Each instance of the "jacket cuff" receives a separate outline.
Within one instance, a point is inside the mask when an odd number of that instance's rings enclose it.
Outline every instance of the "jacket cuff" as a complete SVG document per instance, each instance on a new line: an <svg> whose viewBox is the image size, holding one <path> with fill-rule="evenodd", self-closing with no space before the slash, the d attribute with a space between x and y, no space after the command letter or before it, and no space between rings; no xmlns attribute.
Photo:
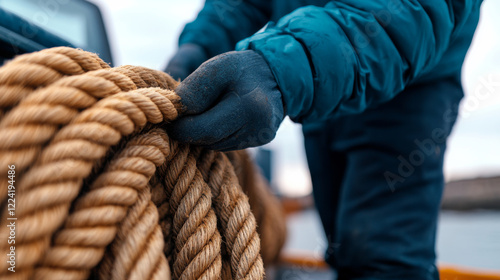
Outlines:
<svg viewBox="0 0 500 280"><path fill-rule="evenodd" d="M313 101L314 89L313 74L310 67L308 57L301 44L291 35L279 30L273 29L268 29L262 33L258 33L247 39L240 41L235 48L238 50L244 50L248 49L253 50L260 54L266 61L271 69L275 79L283 96L283 100L287 114L294 122L301 122L306 112L311 108Z"/></svg>

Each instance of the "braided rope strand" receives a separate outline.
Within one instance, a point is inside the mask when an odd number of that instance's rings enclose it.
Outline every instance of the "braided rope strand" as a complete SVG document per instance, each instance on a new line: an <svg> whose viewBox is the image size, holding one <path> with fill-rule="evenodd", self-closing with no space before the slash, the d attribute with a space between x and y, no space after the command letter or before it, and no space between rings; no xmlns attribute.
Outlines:
<svg viewBox="0 0 500 280"><path fill-rule="evenodd" d="M225 154L207 150L203 150L199 155L198 161L198 167L212 191L215 211L221 222L221 226L224 230L223 234L226 242L226 254L229 255L231 263L231 270L233 279L264 279L264 274L263 263L260 254L260 239L257 232L255 218L251 212L249 203L247 198L239 186L238 179L230 162Z"/></svg>
<svg viewBox="0 0 500 280"><path fill-rule="evenodd" d="M165 184L167 195L170 199L169 203L172 216L172 234L175 238L172 256L173 261L172 266L174 279L219 279L221 268L221 237L217 228L217 220L212 208L210 188L206 184L196 167L195 158L190 153L188 145L180 145L174 157L167 163L169 168L164 168L159 172L165 172Z"/></svg>

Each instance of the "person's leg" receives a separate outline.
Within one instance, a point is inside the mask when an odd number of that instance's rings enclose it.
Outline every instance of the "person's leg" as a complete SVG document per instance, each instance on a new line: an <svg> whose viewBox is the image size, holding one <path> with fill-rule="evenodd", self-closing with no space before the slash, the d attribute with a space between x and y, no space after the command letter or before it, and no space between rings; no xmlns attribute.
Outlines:
<svg viewBox="0 0 500 280"><path fill-rule="evenodd" d="M313 188L313 194L315 205L321 219L327 240L328 247L324 258L328 259L335 245L336 221L340 189L345 169L345 160L342 153L330 151L332 137L335 133L335 129L325 122L320 124L308 125L303 125L304 142Z"/></svg>
<svg viewBox="0 0 500 280"><path fill-rule="evenodd" d="M435 280L439 278L435 263L435 239L437 218L444 183L442 170L446 139L455 120L455 112L462 95L461 88L458 83L451 81L442 82L409 88L394 99L378 108L367 111L360 115L345 117L332 123L337 133L331 147L335 151L342 151L346 153L346 164L341 189L336 220L334 253L326 260L337 269L339 280L353 279L362 280L413 280Z"/></svg>

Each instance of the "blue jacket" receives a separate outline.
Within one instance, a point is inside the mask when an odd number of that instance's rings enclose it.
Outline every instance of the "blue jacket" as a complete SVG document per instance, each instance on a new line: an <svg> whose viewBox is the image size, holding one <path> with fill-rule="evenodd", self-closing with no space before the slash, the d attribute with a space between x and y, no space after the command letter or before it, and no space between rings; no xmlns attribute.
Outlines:
<svg viewBox="0 0 500 280"><path fill-rule="evenodd" d="M234 49L251 49L261 54L269 64L282 92L287 111L292 120L307 123L359 112L390 100L408 86L451 77L460 79L462 64L478 21L481 0L339 0L335 1L313 0L207 0L203 9L194 22L187 24L180 37L179 44L194 43L203 46L210 57ZM267 24L263 31L253 34Z"/></svg>

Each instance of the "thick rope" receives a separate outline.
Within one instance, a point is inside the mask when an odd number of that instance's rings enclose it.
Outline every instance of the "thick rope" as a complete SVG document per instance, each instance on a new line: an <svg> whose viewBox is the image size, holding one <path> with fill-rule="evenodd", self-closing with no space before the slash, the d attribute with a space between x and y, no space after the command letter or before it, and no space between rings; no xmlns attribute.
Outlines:
<svg viewBox="0 0 500 280"><path fill-rule="evenodd" d="M172 255L173 261L173 278L178 279L212 279L211 275L220 275L221 271L221 237L217 228L217 219L212 207L212 195L209 188L202 178L201 173L197 170L195 159L189 152L189 146L181 145L177 150L171 161L161 169L160 176L165 178L165 187L170 207L170 211L173 215L172 220L172 235L177 237L175 241Z"/></svg>
<svg viewBox="0 0 500 280"><path fill-rule="evenodd" d="M78 115L70 125L66 126L57 132L52 141L42 152L38 161L20 180L17 187L18 195L18 207L17 216L19 220L19 234L16 239L20 260L18 264L19 269L39 262L50 241L50 238L67 216L72 200L78 195L84 178L90 175L93 166L92 162L101 159L110 146L118 143L121 135L128 135L138 128L145 125L147 120L153 123L157 123L170 119L174 119L177 115L174 105L167 98L169 91L158 89L157 93L151 90L138 90L134 92L116 94L112 98L106 99ZM30 253L34 246L39 248L40 255L32 257L29 263L22 260L21 255ZM40 192L54 194L49 199L40 201L36 199ZM40 225L30 220L38 220L43 218L51 222ZM90 216L93 221L104 215L97 213ZM6 235L9 228L1 228L0 237ZM99 130L98 134L94 134L89 137L89 129ZM2 216L6 219L8 214L6 210Z"/></svg>
<svg viewBox="0 0 500 280"><path fill-rule="evenodd" d="M133 251L120 252L120 245L126 244L141 245L147 250L140 253L150 258L152 264L158 264L163 252L163 239L158 222L158 214L150 199L150 193L147 185L157 166L164 162L165 154L169 153L168 138L163 131L154 130L147 133L139 135L130 140L125 148L111 160L105 171L99 175L91 185L90 190L74 202L74 210L67 219L63 227L58 230L51 247L45 255L41 266L36 270L43 271L44 279L54 279L49 272L53 274L60 270L70 271L74 269L74 274L80 273L87 278L90 271L103 257L106 247L114 240L112 249L113 255L109 254L103 262L109 265L124 266L122 258L127 256L129 261L137 260L142 247L135 247ZM126 235L132 228L137 227L150 228L150 232L134 243L126 239L134 235ZM124 275L108 275L102 279L123 279L126 274L135 275L131 272L118 269L104 269L105 273L120 272ZM73 263L67 256L84 256L90 260L86 262ZM138 279L150 279L155 267L154 265L140 275L147 276ZM138 215L126 217L128 211L130 207L135 210L129 210ZM144 268L144 266L133 266L129 264L130 269ZM92 218L92 227L89 227L88 218ZM115 255L119 256L114 261L111 257ZM117 231L123 234L116 237ZM125 228L118 229L119 225Z"/></svg>
<svg viewBox="0 0 500 280"><path fill-rule="evenodd" d="M259 279L263 278L263 263L260 254L260 240L256 228L256 221L250 209L248 199L241 188L233 188L230 186L239 184L232 165L224 154L208 150L202 150L197 161L199 168L203 175L204 179L211 187L214 198L214 207L219 217L226 242L226 254L230 257L231 269L231 274L234 279Z"/></svg>
<svg viewBox="0 0 500 280"><path fill-rule="evenodd" d="M5 223L10 215L7 207L8 165L16 165L16 273L8 272L7 253L9 249L7 242L1 243L0 278L29 279L85 279L91 277L106 279L263 279L264 275L257 224L263 227L267 224L255 221L247 196L240 187L241 167L237 177L234 168L241 163L252 173L244 157L232 157L232 164L224 154L183 145L169 139L164 128L165 124L177 118L180 108L179 97L172 91L178 83L164 73L140 67L126 66L111 69L93 54L68 48L56 48L18 57L0 69L0 86L8 94L0 96L0 179L1 217L0 240L7 240L10 233ZM282 245L284 230L268 237L268 243ZM257 196L268 196L266 192L256 191L255 200L270 201ZM246 189L256 182L245 180ZM274 249L271 254L274 260L277 253ZM268 217L260 212L259 219Z"/></svg>
<svg viewBox="0 0 500 280"><path fill-rule="evenodd" d="M58 47L38 52L24 55L19 57L0 68L0 99L0 117L11 107L27 96L35 89L50 84L63 77L75 75L94 70L109 68L97 55L80 50L62 47Z"/></svg>
<svg viewBox="0 0 500 280"><path fill-rule="evenodd" d="M20 104L0 120L0 128L6 132L0 135L0 179L0 198L5 198L7 185L6 176L9 164L15 164L18 172L22 172L27 166L31 165L38 156L42 147L52 138L58 127L68 124L81 110L89 107L97 102L97 100L120 92L134 90L138 87L147 88L148 84L139 74L144 71L140 68L124 67L108 70L93 71L82 75L62 78L49 86L35 91L22 100ZM166 82L157 82L153 78L152 82L165 88L170 85ZM35 131L34 137L28 137ZM15 64L16 60L10 63Z"/></svg>
<svg viewBox="0 0 500 280"><path fill-rule="evenodd" d="M264 263L273 263L278 261L280 251L285 243L286 224L283 218L284 214L282 209L278 200L271 192L266 180L263 177L256 169L248 153L244 151L233 151L226 154L232 163L240 184L244 192L248 197L252 211L257 221L257 229L261 239L261 253Z"/></svg>
<svg viewBox="0 0 500 280"><path fill-rule="evenodd" d="M109 68L97 55L80 50L70 48L59 47L24 55L17 58L0 68L0 120L14 106L32 93L37 89L55 82L64 77L77 75L94 70ZM34 158L36 153L39 152L36 148L31 148L21 155L17 155L18 150L9 150L4 146L12 145L11 141L20 137L5 137L9 134L0 134L0 142L2 146L0 149L0 199L3 201L7 193L7 165L14 163L14 158L18 160L19 168L23 169ZM14 135L27 133L22 129L13 131ZM47 129L41 128L42 135ZM22 109L19 113L23 114Z"/></svg>

